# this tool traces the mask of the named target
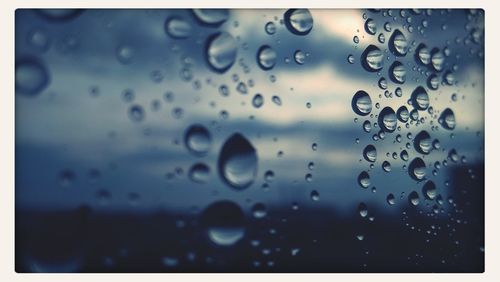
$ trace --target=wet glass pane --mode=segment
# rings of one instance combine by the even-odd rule
[[[301,9],[204,9],[192,10],[132,9],[43,10],[17,9],[15,20],[15,131],[16,272],[483,272],[484,260],[484,10],[461,9],[377,9],[355,10]]]

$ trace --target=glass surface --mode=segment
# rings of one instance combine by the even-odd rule
[[[17,9],[15,23],[15,131],[16,272],[484,272],[484,10],[382,9],[352,10],[305,9],[203,10],[123,9],[52,10]]]

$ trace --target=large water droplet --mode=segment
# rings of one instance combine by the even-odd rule
[[[391,66],[389,71],[392,81],[396,83],[403,84],[406,80],[406,69],[404,65],[400,62],[399,61],[395,61]]]
[[[240,206],[233,202],[225,200],[213,203],[204,210],[201,217],[201,221],[208,237],[214,244],[221,246],[229,246],[233,245],[242,239],[245,234],[245,218]]]
[[[209,150],[212,144],[212,140],[210,132],[203,126],[199,124],[194,124],[189,127],[185,132],[184,137],[184,142],[187,149],[193,154],[198,156],[202,156],[206,154]]]
[[[186,38],[190,36],[192,31],[192,27],[190,23],[183,19],[178,17],[169,17],[165,22],[165,26],[164,24],[165,31],[169,36],[173,38],[180,39]]]
[[[397,111],[397,115],[398,119],[402,122],[407,122],[410,116],[410,114],[406,106],[401,106]]]
[[[290,9],[285,12],[284,17],[285,26],[286,26],[288,30],[294,34],[299,35],[306,35],[310,32],[313,27],[313,19],[308,9]]]
[[[210,176],[210,169],[206,164],[202,163],[195,163],[190,169],[188,174],[190,179],[194,182],[199,183],[206,183],[208,180]]]
[[[456,124],[454,113],[450,108],[446,108],[441,114],[438,120],[442,127],[448,130],[452,130],[455,128]]]
[[[444,66],[444,62],[445,58],[443,54],[439,49],[436,48],[432,50],[431,55],[432,53],[431,60],[433,68],[437,71],[441,71],[442,70]]]
[[[420,86],[418,86],[412,93],[411,97],[412,103],[413,106],[418,110],[426,110],[429,106],[430,103],[428,94],[424,88]]]
[[[359,115],[364,116],[368,115],[371,112],[372,108],[372,102],[370,97],[369,94],[364,91],[360,90],[361,91],[356,92],[352,99],[352,105],[353,111]]]
[[[417,157],[418,158],[413,159],[410,164],[408,170],[408,172],[411,178],[415,180],[419,181],[425,178],[426,172],[426,166],[424,162],[421,158]]]
[[[364,149],[363,152],[363,156],[365,159],[366,160],[370,162],[375,162],[377,157],[377,152],[375,146],[371,145],[367,145]]]
[[[75,18],[81,14],[84,10],[82,9],[37,9],[36,11],[45,18],[49,20],[56,21],[68,21]]]
[[[418,58],[417,62],[419,62],[424,65],[428,65],[429,64],[431,60],[431,56],[430,51],[425,44],[421,44],[417,47],[416,51],[417,57]]]
[[[224,182],[225,182],[233,188],[239,190],[245,189],[252,184],[257,174],[257,152],[250,142],[242,135],[238,133],[235,133],[229,138],[225,142],[220,152],[218,162],[218,167],[219,173]]]
[[[273,68],[275,66],[276,62],[277,55],[273,48],[267,45],[262,45],[259,49],[257,53],[257,61],[260,67],[264,70],[269,70]]]
[[[422,191],[424,195],[427,199],[432,200],[437,196],[437,190],[436,186],[433,181],[429,180],[424,185],[422,189]]]
[[[395,29],[393,33],[390,38],[390,42],[389,47],[391,51],[392,52],[396,55],[401,56],[405,56],[408,50],[408,43],[406,38],[403,34],[399,29]]]
[[[48,85],[50,80],[48,71],[44,65],[38,59],[32,58],[25,58],[16,60],[15,67],[15,88],[16,92],[28,96],[35,96],[44,90]]]
[[[415,136],[414,142],[414,146],[416,151],[422,154],[429,154],[432,150],[433,149],[431,137],[427,131],[423,130]]]
[[[362,60],[362,64],[366,71],[375,72],[380,70],[384,67],[383,66],[384,59],[382,51],[377,47],[373,45],[369,45],[365,50],[361,56]]]
[[[204,25],[213,26],[217,26],[223,24],[229,17],[229,10],[227,9],[193,9],[193,13],[198,21],[202,24]]]
[[[393,109],[389,107],[384,107],[386,108],[383,108],[379,115],[378,122],[381,129],[387,132],[394,132],[397,127],[397,118],[396,114]]]
[[[371,184],[370,177],[368,173],[369,172],[363,171],[358,176],[358,184],[363,188],[368,188]]]
[[[217,33],[211,36],[207,39],[206,50],[206,60],[211,68],[216,72],[223,73],[229,69],[233,65],[237,55],[237,45],[236,41],[230,33],[224,32],[220,32],[222,33]]]

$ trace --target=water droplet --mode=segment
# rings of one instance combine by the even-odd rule
[[[365,50],[362,55],[362,64],[366,71],[375,72],[380,70],[384,67],[383,66],[384,59],[382,51],[377,47],[373,45],[369,45]]]
[[[368,120],[366,120],[363,124],[363,128],[366,133],[367,133],[371,132],[372,126],[370,121]]]
[[[382,33],[380,33],[378,37],[379,44],[380,43],[382,44],[385,43],[385,35]]]
[[[317,151],[317,147],[318,147],[317,143],[313,143],[311,147],[313,151]]]
[[[349,54],[347,58],[347,60],[350,64],[354,64],[355,60],[353,55],[351,54]]]
[[[436,186],[433,181],[429,180],[424,185],[422,189],[422,191],[424,195],[427,199],[432,200],[437,196],[437,190]]]
[[[35,29],[35,30],[30,31],[27,36],[27,40],[28,44],[29,44],[40,51],[44,52],[48,50],[50,47],[51,41],[50,39],[44,30],[39,29]]]
[[[433,90],[437,90],[439,87],[439,79],[437,75],[435,74],[431,74],[428,78],[427,82],[427,86],[431,89]]]
[[[72,185],[75,181],[76,179],[76,175],[72,170],[66,169],[59,173],[59,184],[63,187],[68,187]]]
[[[418,158],[413,159],[410,164],[409,167],[408,172],[411,178],[418,181],[423,180],[426,174],[426,166],[424,162],[421,158],[417,157]]]
[[[448,154],[448,158],[455,163],[458,162],[459,158],[457,151],[455,149],[451,149]]]
[[[275,51],[271,47],[267,45],[262,45],[259,49],[257,53],[257,61],[260,67],[264,70],[268,70],[272,69],[275,65],[276,63],[277,55]]]
[[[83,9],[37,9],[36,11],[45,18],[49,20],[56,21],[68,21],[75,18],[80,15],[83,11]]]
[[[415,136],[414,144],[415,146],[416,151],[423,154],[429,154],[433,148],[431,138],[427,131],[423,130]]]
[[[309,183],[313,181],[313,177],[311,173],[307,173],[305,177],[306,182],[310,182]]]
[[[412,105],[418,110],[425,110],[429,107],[429,103],[430,103],[428,94],[423,87],[419,86],[412,92],[411,101],[412,99]]]
[[[406,106],[401,106],[397,111],[397,115],[398,119],[402,122],[407,122],[410,117],[410,114]]]
[[[455,128],[456,124],[456,122],[455,117],[453,112],[450,108],[446,108],[441,114],[438,120],[442,127],[448,130],[452,130]]]
[[[257,174],[257,161],[258,161],[256,149],[252,145],[244,136],[238,133],[235,133],[229,138],[225,142],[219,154],[218,165],[219,174],[226,184],[237,190],[243,190],[252,184]]]
[[[264,103],[264,98],[261,94],[257,94],[253,97],[252,101],[252,105],[256,108],[260,108]]]
[[[391,170],[391,165],[388,161],[384,161],[382,164],[382,167],[385,172],[390,172]]]
[[[385,31],[390,32],[392,31],[392,27],[390,23],[391,22],[386,22],[384,25],[384,27]]]
[[[310,194],[311,199],[314,201],[319,201],[320,199],[320,197],[319,192],[318,192],[315,190],[313,190]]]
[[[408,196],[408,199],[411,205],[415,206],[419,205],[420,201],[418,193],[416,191],[412,191]]]
[[[216,72],[223,73],[229,69],[234,64],[237,54],[237,45],[236,41],[230,33],[224,32],[220,32],[222,33],[217,33],[211,36],[207,39],[206,50],[205,56],[209,66]]]
[[[33,97],[37,95],[44,90],[48,86],[50,79],[48,71],[42,62],[37,59],[28,57],[22,59],[16,60],[15,67],[15,88],[16,92],[28,96]]]
[[[129,118],[134,122],[142,122],[145,116],[145,112],[142,106],[138,105],[132,105],[129,109]]]
[[[395,61],[391,66],[389,71],[392,81],[396,83],[403,84],[406,80],[406,69],[402,63],[398,61]]]
[[[282,101],[281,101],[280,97],[275,95],[276,96],[272,96],[272,100],[276,105],[280,106],[282,105]]]
[[[313,170],[315,165],[314,162],[309,162],[308,164],[308,168],[309,170]]]
[[[353,38],[353,42],[356,44],[360,43],[359,42],[359,37],[358,36],[354,36]]]
[[[265,26],[265,30],[267,34],[271,35],[275,34],[276,30],[276,24],[273,22],[267,22]]]
[[[294,58],[296,63],[301,65],[305,63],[306,56],[304,52],[300,50],[296,50],[294,54]]]
[[[394,205],[395,203],[395,197],[391,192],[389,195],[388,193],[386,200],[389,205]]]
[[[244,214],[239,205],[230,201],[224,200],[213,203],[203,211],[201,218],[202,225],[203,225],[207,235],[210,240],[217,245],[222,246],[231,246],[235,244],[243,238],[245,234],[245,219]]]
[[[395,55],[400,56],[405,56],[408,51],[409,44],[408,43],[406,38],[403,34],[399,29],[395,29],[393,33],[390,38],[390,42],[389,47],[392,53],[393,52]]]
[[[396,130],[397,126],[397,119],[396,114],[393,109],[389,107],[384,107],[379,114],[378,123],[380,125],[381,129],[387,132],[392,132]]]
[[[211,147],[212,141],[211,135],[209,131],[203,126],[199,124],[195,124],[187,128],[184,135],[184,143],[186,147],[193,155],[200,156],[206,155]]]
[[[252,208],[252,213],[255,218],[259,219],[264,218],[267,214],[267,210],[265,205],[261,203],[256,203]]]
[[[418,55],[418,60],[421,64],[426,65],[427,65],[430,63],[431,59],[431,55],[429,50],[425,44],[421,44],[417,47],[416,52]]]
[[[206,183],[208,180],[210,176],[210,169],[206,164],[202,163],[195,163],[189,170],[189,174],[188,172],[189,177],[193,182],[200,183]]]
[[[437,71],[441,71],[443,69],[444,63],[445,58],[443,54],[439,49],[435,48],[431,53],[431,60],[433,68]]]
[[[306,35],[310,32],[313,27],[313,19],[308,9],[288,9],[284,15],[284,20],[286,28],[292,33],[298,35]]]
[[[181,18],[177,17],[173,17],[167,18],[164,25],[165,31],[169,36],[176,39],[180,39],[187,38],[191,35],[192,29],[191,24],[185,20]]]
[[[198,21],[202,24],[204,25],[213,26],[218,26],[224,23],[229,17],[229,10],[227,9],[193,9],[193,13]]]
[[[368,214],[368,208],[366,204],[362,202],[358,205],[358,211],[361,217],[366,217]]]
[[[375,146],[371,145],[367,145],[364,149],[363,152],[363,156],[365,159],[366,160],[370,162],[375,162],[377,157],[377,152]]]
[[[364,91],[360,90],[361,91],[356,92],[352,99],[352,107],[354,112],[359,115],[364,116],[368,115],[371,112],[372,108],[372,102],[370,97],[369,94]]]
[[[247,87],[245,83],[241,82],[239,82],[236,89],[238,89],[236,90],[242,94],[247,94]]]
[[[383,77],[381,77],[378,82],[379,87],[384,90],[387,89],[387,80]]]
[[[363,188],[368,188],[371,184],[370,177],[368,173],[369,172],[363,171],[358,176],[358,184]]]
[[[271,170],[269,170],[265,172],[264,176],[264,180],[268,183],[272,182],[274,179],[275,175],[273,171]]]
[[[367,19],[364,26],[365,27],[365,31],[370,34],[373,35],[377,32],[377,28],[376,23],[373,19]]]
[[[132,63],[135,51],[131,46],[125,45],[120,45],[116,50],[116,56],[118,61],[122,64],[126,65]]]

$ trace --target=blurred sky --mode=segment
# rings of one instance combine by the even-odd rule
[[[239,203],[247,213],[254,202],[265,202],[270,208],[289,207],[293,201],[305,205],[321,205],[351,215],[360,201],[379,206],[386,206],[385,199],[388,193],[394,193],[398,205],[408,205],[407,200],[398,198],[402,192],[421,191],[422,184],[411,179],[403,168],[405,161],[386,157],[386,153],[400,152],[408,141],[407,132],[415,135],[424,129],[440,140],[443,151],[435,151],[424,158],[427,164],[445,160],[450,149],[455,149],[471,163],[484,163],[484,58],[484,45],[470,42],[471,27],[484,28],[483,18],[468,19],[470,12],[463,10],[433,10],[432,15],[410,13],[405,18],[395,9],[393,17],[367,10],[311,10],[315,26],[307,36],[293,35],[280,23],[286,10],[231,10],[229,19],[219,27],[200,26],[190,10],[86,10],[69,21],[49,21],[33,10],[16,10],[16,60],[33,55],[43,62],[50,74],[50,85],[36,97],[16,96],[16,207],[23,209],[63,209],[85,204],[104,209],[129,209],[128,194],[140,194],[140,203],[135,210],[174,209],[189,212],[192,208],[201,209],[217,199],[229,199]],[[453,108],[457,122],[453,137],[434,120],[440,130],[431,132],[430,118],[424,124],[414,125],[386,135],[385,140],[374,141],[371,136],[378,131],[374,128],[370,134],[362,131],[362,122],[368,118],[372,123],[378,119],[356,116],[351,107],[351,99],[359,89],[369,93],[373,102],[396,109],[407,102],[416,86],[423,86],[428,90],[432,107],[437,111]],[[258,176],[251,187],[243,191],[234,191],[219,179],[216,165],[219,151],[225,140],[235,132],[242,132],[258,151]],[[445,58],[445,71],[456,65],[454,86],[440,85],[438,90],[429,90],[426,85],[429,69],[416,63],[413,56],[415,48],[421,43],[442,49],[448,45],[451,54]],[[210,70],[204,59],[206,38],[224,29],[238,41],[237,61],[227,72],[220,74]],[[214,141],[209,154],[202,158],[191,156],[183,145],[183,135],[186,128],[196,122],[210,129]],[[390,33],[383,29],[385,21],[401,31],[412,45],[406,56],[397,58],[388,51]],[[360,64],[361,54],[370,43],[384,51],[384,67],[380,73],[367,73]],[[172,39],[164,31],[164,21],[173,14],[192,24],[193,32],[188,39]],[[276,67],[267,71],[260,69],[255,59],[257,50],[267,43],[278,53]],[[192,183],[187,176],[188,169],[196,162],[204,162],[212,168],[210,182],[203,184]],[[396,58],[407,68],[407,80],[402,86],[391,82],[388,73],[389,67]],[[436,177],[431,174],[432,168],[427,167],[427,176],[434,181],[444,198],[447,194],[448,168],[443,168]],[[35,30],[43,32],[50,39],[50,49],[41,50],[29,42],[28,37]],[[403,89],[403,97],[385,98],[377,82],[383,75],[387,80],[390,93],[398,86]],[[362,157],[362,149],[370,143],[377,147],[378,157],[373,170]],[[364,170],[370,170],[371,181],[377,192],[361,189],[357,183],[357,175]],[[70,187],[60,187],[58,176],[65,168],[74,171],[77,179]],[[145,120],[139,123],[130,121],[128,111],[133,103],[145,108]],[[117,60],[116,49],[128,45],[134,52],[131,63],[124,65]],[[237,93],[233,74],[247,84],[250,79],[254,84],[245,95]],[[110,192],[111,200],[108,206],[100,207],[95,194],[102,188]],[[369,35],[364,29],[364,14],[377,22],[377,35]],[[273,170],[276,176],[267,192],[261,188],[266,170]],[[95,184],[88,184],[87,173],[92,168],[98,168],[103,177]],[[264,104],[259,110],[252,106],[251,99],[257,92],[264,96]],[[305,64],[299,65],[293,59],[296,49],[307,53]],[[135,92],[135,101],[127,104],[121,97],[126,88]],[[275,35],[266,34],[264,27],[270,20],[278,26]],[[383,172],[380,165],[388,159],[393,167],[390,173]],[[181,167],[184,172],[167,181],[165,175]],[[152,71],[160,71],[163,78],[159,83],[151,80]],[[320,193],[320,202],[312,202],[309,195],[313,189]],[[221,85],[229,86],[230,96],[223,97],[218,90]],[[183,117],[177,120],[171,112],[176,108],[183,108]],[[190,80],[182,79],[181,71],[187,68],[193,74]],[[171,103],[165,101],[164,94],[170,91],[175,95]],[[279,107],[270,100],[276,94],[283,104]],[[423,33],[417,31],[423,20],[429,21]],[[153,111],[151,105],[157,99],[161,104],[159,110]],[[408,151],[411,159],[419,155],[412,146]],[[381,31],[387,40],[382,44],[376,40]],[[227,120],[220,119],[222,109],[230,113]],[[308,183],[304,180],[306,173],[312,173],[313,181]],[[354,65],[347,62],[349,53],[355,57]],[[404,136],[401,143],[394,142],[396,134]],[[98,97],[91,96],[91,88],[98,88]],[[307,164],[315,162],[315,169],[309,172]],[[317,152],[310,149],[313,142],[318,144]],[[458,95],[457,102],[450,99],[453,92]],[[416,28],[411,34],[407,29],[410,24]],[[431,117],[427,112],[420,112],[421,117]],[[353,42],[353,36],[359,36],[359,44]],[[374,115],[380,111],[373,106]]]

